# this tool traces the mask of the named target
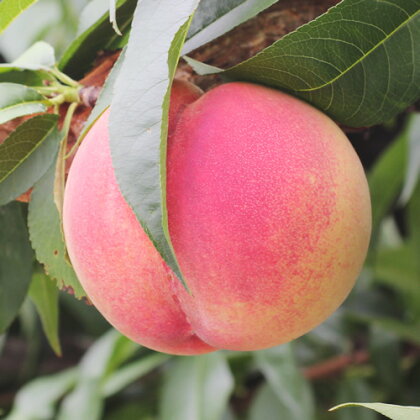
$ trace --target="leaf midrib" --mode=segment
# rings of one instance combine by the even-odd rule
[[[335,77],[322,85],[317,86],[312,88],[302,89],[296,89],[295,92],[309,92],[324,88],[325,87],[330,85],[342,77],[369,56],[373,52],[387,41],[397,32],[404,26],[407,24],[419,14],[420,14],[420,10],[416,12],[406,20],[399,25],[376,45],[368,51],[345,70]]]

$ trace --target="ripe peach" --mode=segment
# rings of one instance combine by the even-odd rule
[[[217,349],[254,350],[269,347],[294,339],[319,324],[333,312],[349,293],[360,270],[368,247],[371,223],[370,204],[367,182],[360,161],[343,133],[332,120],[306,103],[278,91],[249,83],[228,83],[214,89],[197,99],[198,93],[180,101],[180,84],[172,91],[167,166],[167,202],[170,234],[180,266],[191,293],[185,291],[155,249],[121,194],[114,175],[109,149],[108,114],[104,114],[91,130],[78,152],[71,168],[65,193],[64,228],[69,252],[74,268],[93,303],[114,326],[132,339],[156,350],[178,354],[199,354]]]

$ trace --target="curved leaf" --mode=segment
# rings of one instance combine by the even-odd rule
[[[420,407],[407,407],[388,404],[378,403],[345,403],[332,408],[330,411],[334,411],[341,408],[352,407],[363,407],[368,408],[377,412],[393,420],[418,420],[420,417]]]
[[[85,297],[85,292],[80,284],[74,271],[68,260],[65,245],[61,228],[61,223],[58,211],[54,201],[54,188],[55,160],[44,175],[35,185],[29,206],[28,223],[30,238],[33,247],[38,261],[43,264],[46,271],[52,278],[56,279],[59,287],[66,287],[71,288],[77,298]]]
[[[73,386],[77,379],[77,369],[72,368],[52,375],[38,378],[31,381],[18,391],[12,410],[5,420],[36,420],[53,418],[55,413],[55,405],[60,398]]]
[[[18,196],[24,192],[34,184],[46,170],[45,164],[48,165],[55,147],[55,136],[53,135],[58,119],[58,115],[44,114],[32,118],[26,121],[22,124],[13,132],[9,136],[0,147],[0,204],[5,204]]]
[[[252,58],[223,72],[230,79],[251,81],[287,90],[318,107],[338,121],[349,126],[368,126],[381,123],[389,119],[420,97],[420,0],[344,0],[318,18],[284,37]],[[197,66],[197,70],[202,74],[216,71],[208,68],[204,69]]]
[[[47,107],[42,101],[44,100],[43,96],[34,90],[23,85],[10,83],[0,83],[0,125],[12,119],[22,116],[37,113],[41,113],[46,111]]]
[[[266,378],[271,390],[277,397],[277,408],[282,410],[277,412],[282,418],[286,418],[292,420],[297,420],[301,419],[310,420],[314,418],[314,404],[312,392],[308,382],[303,376],[302,372],[297,368],[293,351],[292,345],[288,344],[269,349],[258,351],[253,353],[257,366],[262,372]],[[264,391],[265,397],[269,398],[269,391]]]
[[[124,61],[115,85],[109,125],[111,153],[117,179],[123,195],[134,211],[141,224],[164,259],[182,281],[182,277],[169,239],[166,205],[166,146],[170,87],[183,43],[197,0],[184,1],[180,4],[169,0],[142,0],[134,15],[133,25]]]
[[[61,348],[58,334],[59,312],[58,300],[59,294],[55,282],[44,273],[39,272],[35,272],[32,277],[32,281],[28,293],[35,306],[40,317],[43,329],[46,336],[51,347],[57,355],[61,356]]]
[[[163,394],[161,400],[161,420],[219,420],[224,412],[234,384],[231,372],[222,353],[218,352],[199,356],[176,358],[173,365],[168,369],[163,388]]]
[[[60,140],[58,131],[54,128],[46,137],[42,144],[33,151],[27,159],[23,160],[5,180],[0,183],[0,205],[6,204],[24,193],[36,183],[44,174],[53,160],[57,152]]]

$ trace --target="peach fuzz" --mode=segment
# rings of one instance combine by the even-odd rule
[[[191,293],[185,291],[155,249],[121,194],[114,175],[109,148],[108,112],[101,117],[85,139],[73,162],[65,192],[64,227],[69,254],[77,274],[92,302],[115,327],[133,340],[156,350],[176,354],[200,354],[218,349],[256,350],[287,342],[305,333],[327,318],[345,299],[360,271],[367,251],[371,226],[370,200],[366,179],[360,161],[346,137],[331,119],[306,103],[278,91],[253,84],[236,82],[222,85],[202,95],[177,82],[172,90],[169,129],[167,169],[167,202],[170,234],[180,266]]]

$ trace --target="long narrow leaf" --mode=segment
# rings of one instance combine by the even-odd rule
[[[175,3],[170,0],[144,0],[139,3],[134,16],[130,39],[123,64],[115,86],[115,95],[112,103],[109,127],[111,152],[116,175],[121,191],[147,233],[164,259],[177,275],[182,278],[169,238],[166,209],[166,146],[169,100],[169,91],[179,56],[192,15],[197,4],[197,0],[191,0]]]

